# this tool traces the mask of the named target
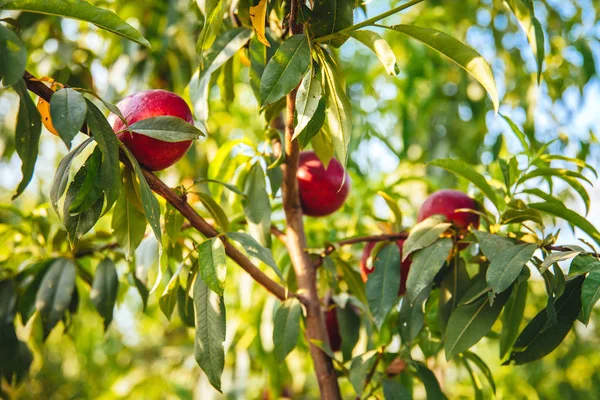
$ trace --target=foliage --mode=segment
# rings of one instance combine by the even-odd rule
[[[4,164],[21,160],[21,177],[2,196],[0,219],[0,335],[2,392],[32,396],[57,391],[93,395],[110,388],[119,397],[158,397],[163,390],[189,398],[190,358],[204,371],[200,379],[225,394],[250,398],[286,395],[314,398],[319,394],[310,359],[311,346],[319,346],[333,361],[343,396],[394,398],[464,396],[462,378],[470,380],[476,398],[508,391],[521,377],[501,371],[525,371],[541,381],[535,367],[515,367],[547,357],[555,364],[557,352],[568,352],[565,361],[578,363],[575,351],[594,347],[570,333],[595,320],[593,308],[599,298],[598,224],[586,218],[594,202],[588,187],[599,178],[593,166],[593,133],[579,140],[548,132],[535,118],[538,103],[559,101],[570,87],[582,92],[596,74],[591,37],[575,33],[589,6],[571,5],[578,11],[570,14],[548,1],[462,2],[418,1],[364,6],[350,0],[302,2],[299,11],[278,0],[148,2],[143,9],[134,1],[107,2],[0,0],[0,77],[4,85],[0,100],[10,111],[0,110]],[[288,247],[273,232],[286,225],[282,201],[282,116],[288,95],[297,89],[291,125],[301,148],[312,148],[326,165],[335,156],[350,171],[353,190],[345,206],[332,217],[305,220],[309,251],[317,269],[319,297],[332,297],[343,337],[341,354],[333,354],[327,343],[304,339],[308,331],[307,312]],[[115,137],[104,114],[120,114],[113,104],[123,93],[147,87],[160,87],[183,93],[194,109],[199,128],[172,117],[149,118],[127,128],[167,142],[200,139],[177,167],[159,175],[175,187],[167,201],[156,196],[151,175]],[[414,225],[414,211],[426,194],[443,185],[468,191],[480,204],[481,227],[465,236],[443,218],[433,217]],[[60,139],[42,134],[42,119],[27,89],[34,80],[24,67],[68,85],[52,94],[49,111]],[[373,257],[374,272],[365,285],[357,272],[359,246],[346,246],[343,240],[376,234],[405,235],[403,253],[384,236]],[[290,297],[281,303],[239,269],[239,252],[274,284],[283,284]],[[181,214],[182,198],[215,233],[207,236]],[[398,297],[400,261],[412,259],[405,296]],[[561,244],[557,222],[585,235],[583,240]],[[99,379],[85,388],[73,378],[85,367]],[[449,362],[460,376],[450,385],[438,380]],[[468,37],[477,34],[487,45],[473,46]],[[568,387],[586,386],[569,376]],[[577,51],[580,63],[564,55]],[[130,315],[138,307],[148,316]],[[526,45],[509,43],[516,36]],[[15,123],[3,121],[11,112]],[[568,274],[560,266],[570,261]]]

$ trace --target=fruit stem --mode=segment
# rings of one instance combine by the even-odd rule
[[[425,0],[412,0],[408,2],[387,11],[377,15],[362,22],[336,32],[314,39],[314,42],[319,43],[323,43],[342,35],[355,31],[364,27],[369,26],[387,17],[397,13],[413,6],[424,1]]]

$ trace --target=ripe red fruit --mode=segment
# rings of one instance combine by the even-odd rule
[[[149,90],[136,93],[125,98],[116,105],[130,125],[138,121],[157,116],[176,116],[193,125],[193,116],[186,102],[179,96],[171,92],[163,90]],[[136,133],[123,132],[116,135],[131,151],[139,163],[152,170],[161,170],[169,167],[182,158],[191,146],[192,140],[177,142],[167,142]],[[108,118],[113,130],[117,132],[124,130],[126,126],[120,118],[111,113]]]
[[[305,215],[317,217],[331,214],[339,209],[343,204],[348,195],[350,187],[350,179],[343,167],[336,159],[332,159],[326,169],[315,153],[311,151],[300,152],[299,159],[299,167],[297,173],[297,177],[299,189],[299,193],[303,211]]]
[[[466,232],[469,226],[478,229],[480,217],[476,214],[468,212],[454,212],[458,209],[469,209],[478,210],[478,206],[477,202],[462,192],[454,190],[441,190],[434,193],[428,197],[419,210],[417,218],[419,222],[433,215],[438,214],[446,216],[447,220],[453,224],[457,228],[461,231]]]
[[[368,275],[374,271],[374,266],[368,267],[368,260],[377,242],[368,242],[365,247],[364,247],[360,264],[360,272],[364,283],[368,280]],[[399,268],[400,268],[400,272],[401,280],[399,289],[398,294],[400,296],[405,294],[406,290],[406,282],[411,263],[410,259],[406,259],[405,261],[401,261]],[[402,258],[403,245],[405,240],[399,240],[395,242],[399,249],[400,253],[400,258]]]

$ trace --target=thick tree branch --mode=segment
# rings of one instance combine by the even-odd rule
[[[317,287],[316,271],[313,266],[310,256],[306,251],[307,245],[303,222],[303,215],[300,201],[296,174],[298,169],[299,151],[299,145],[297,140],[292,140],[294,133],[294,123],[295,103],[297,87],[287,97],[287,118],[283,148],[286,156],[285,162],[282,166],[283,172],[283,182],[282,186],[283,204],[287,225],[286,229],[287,245],[292,263],[296,274],[299,291],[305,297],[306,319],[306,334],[322,399],[340,399],[341,397],[336,375],[332,361],[329,356],[312,342],[314,340],[327,343],[328,339],[325,322],[320,303]],[[297,24],[297,17],[299,4],[298,0],[291,0],[290,24],[292,35],[302,33],[302,25]]]
[[[207,237],[219,237],[223,242],[227,255],[248,273],[252,276],[252,278],[281,300],[294,296],[283,287],[271,279],[256,266],[242,253],[229,242],[188,204],[186,200],[183,199],[150,171],[142,167],[143,174],[151,189],[157,194],[162,197],[182,214],[187,220],[191,226]],[[33,75],[26,71],[23,77],[29,90],[45,100],[50,101],[53,91],[42,82],[37,81]],[[128,168],[132,168],[128,158],[121,154],[120,159]],[[84,129],[82,132],[86,133]]]

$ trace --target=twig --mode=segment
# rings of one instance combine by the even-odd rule
[[[223,242],[227,255],[248,273],[252,276],[252,278],[281,300],[284,300],[289,297],[296,297],[294,294],[290,293],[282,286],[271,279],[265,274],[242,253],[229,242],[224,235],[221,235],[183,199],[150,171],[146,169],[142,166],[142,172],[148,184],[155,193],[162,197],[182,214],[186,218],[190,225],[201,233],[206,237],[219,237]],[[36,78],[26,70],[23,77],[29,90],[48,102],[54,92],[43,83],[35,80]],[[120,157],[121,162],[129,168],[132,168],[131,164],[128,159],[121,154]]]

